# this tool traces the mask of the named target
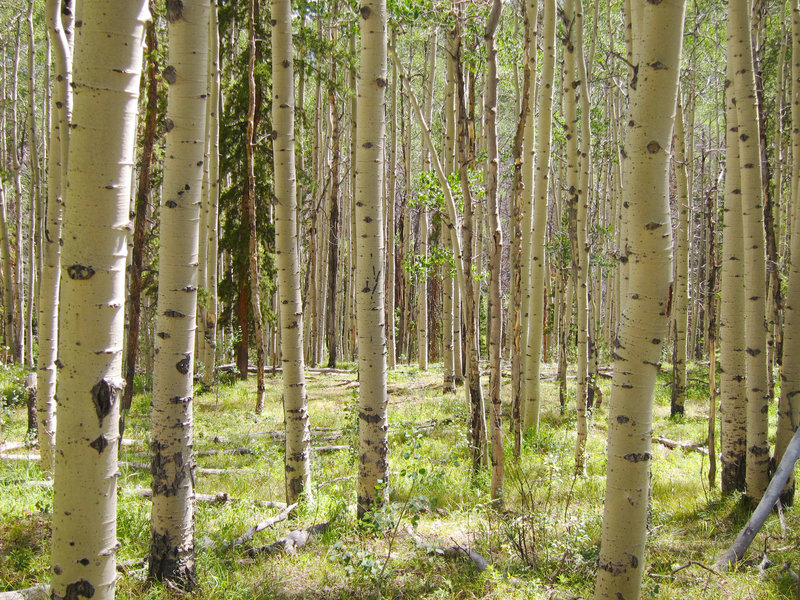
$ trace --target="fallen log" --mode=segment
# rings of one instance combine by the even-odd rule
[[[22,442],[4,442],[0,444],[0,452],[4,452],[10,450],[15,450],[25,448],[26,444]]]
[[[750,518],[733,543],[718,559],[713,566],[717,570],[723,571],[735,565],[744,555],[755,537],[761,529],[779,498],[784,487],[794,469],[795,464],[800,456],[800,427],[795,432],[762,498]]]
[[[20,590],[4,592],[0,592],[0,600],[50,600],[50,588],[46,585],[39,585]]]
[[[210,494],[195,493],[195,501],[200,503],[219,504],[244,502],[248,502],[254,505],[266,508],[274,508],[285,509],[287,505],[282,502],[267,501],[254,499],[248,500],[230,497],[226,492],[218,492]],[[142,487],[138,487],[133,489],[123,489],[123,493],[135,495],[146,498],[152,498],[152,489]]]
[[[197,467],[193,470],[196,474],[213,475],[238,474],[254,474],[259,472],[258,470],[249,468],[207,468]],[[127,461],[119,461],[118,464],[129,468],[150,470],[150,464],[146,463]]]
[[[315,367],[306,368],[306,373],[319,374],[356,374],[356,370]],[[228,363],[219,365],[215,368],[221,372],[234,372],[238,371],[238,367],[233,363]],[[275,373],[282,372],[282,367],[276,367],[268,365],[265,365],[264,369],[265,373]],[[250,364],[248,367],[248,373],[257,373],[257,365]]]
[[[243,544],[253,539],[255,534],[280,522],[287,519],[290,513],[297,507],[297,502],[286,507],[282,512],[275,516],[259,523],[249,529],[243,534],[231,542],[230,547],[235,547]]]
[[[0,455],[0,460],[15,461],[37,461],[41,460],[41,456],[37,453],[13,454],[4,453]]]
[[[696,444],[668,439],[660,436],[652,436],[653,441],[672,449],[678,448],[689,451],[694,451],[708,456],[708,450],[706,447]]]
[[[247,552],[250,557],[254,557],[258,555],[270,555],[279,553],[283,553],[291,555],[305,547],[313,536],[323,534],[328,528],[329,522],[314,525],[305,530],[301,529],[291,531],[285,536],[268,545],[248,548]]]

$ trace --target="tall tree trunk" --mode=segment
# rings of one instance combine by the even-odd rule
[[[479,330],[477,326],[477,318],[479,310],[479,295],[474,285],[475,279],[473,275],[475,227],[474,209],[468,173],[470,166],[474,161],[474,123],[470,120],[467,108],[465,77],[461,56],[462,49],[460,35],[458,37],[454,55],[456,60],[458,131],[457,139],[460,183],[463,200],[462,234],[463,278],[462,298],[464,305],[464,317],[466,328],[467,391],[471,409],[470,441],[473,470],[477,470],[485,455],[486,449],[486,422],[484,401],[480,382],[479,353]]]
[[[419,207],[419,246],[418,250],[423,266],[423,270],[417,282],[417,357],[420,370],[426,371],[428,367],[428,302],[429,298],[428,281],[433,274],[428,272],[429,239],[428,207],[422,202]],[[428,61],[425,78],[424,107],[426,123],[431,123],[436,75],[437,31],[435,27],[428,39],[427,57]],[[431,169],[431,152],[423,145],[422,154],[422,171],[426,173]]]
[[[262,316],[260,302],[256,199],[255,171],[254,154],[256,142],[255,136],[257,104],[257,93],[255,77],[255,65],[257,56],[256,45],[256,26],[259,16],[259,0],[249,0],[249,31],[248,35],[249,45],[248,72],[249,90],[246,149],[246,165],[247,181],[244,201],[247,207],[248,243],[248,273],[250,296],[250,308],[253,318],[257,360],[257,393],[255,409],[257,414],[263,410],[265,387],[264,378],[265,358],[265,345]]]
[[[726,158],[721,282],[720,339],[720,382],[721,488],[723,495],[738,491],[744,491],[746,466],[746,431],[745,354],[745,333],[741,321],[745,309],[744,286],[744,261],[739,160],[738,119],[732,85],[734,67],[730,61],[727,66],[726,115]]]
[[[769,482],[769,445],[767,437],[769,388],[767,368],[767,341],[765,287],[767,282],[766,275],[763,210],[763,196],[757,108],[747,0],[732,0],[729,4],[728,37],[728,61],[734,65],[733,91],[738,121],[739,153],[739,167],[741,171],[741,188],[744,253],[744,269],[747,415],[747,444],[746,495],[756,501],[761,498]]]
[[[116,492],[119,401],[124,383],[121,374],[125,294],[125,243],[129,212],[137,108],[145,22],[149,16],[145,1],[119,3],[112,12],[104,0],[83,0],[78,7],[73,76],[74,107],[71,125],[68,177],[69,201],[65,206],[62,258],[61,309],[72,317],[60,322],[59,355],[62,364],[57,384],[58,419],[54,487],[52,570],[52,597],[90,597],[96,600],[113,600],[116,580]]]
[[[159,255],[159,282],[156,324],[157,337],[152,406],[152,509],[149,560],[149,579],[170,581],[185,591],[192,589],[196,581],[194,541],[194,506],[193,401],[194,347],[196,326],[199,226],[205,148],[208,81],[208,44],[209,0],[186,0],[178,7],[168,5],[169,65],[164,75],[169,86],[167,118],[172,124],[166,135]]]
[[[34,4],[33,0],[29,0],[27,19],[28,43],[28,102],[27,119],[29,158],[29,203],[28,252],[28,278],[27,303],[24,328],[26,337],[24,361],[25,366],[34,367],[33,346],[33,316],[37,285],[39,273],[37,267],[36,255],[41,245],[38,229],[38,216],[42,211],[42,206],[40,190],[40,168],[36,119],[35,68],[35,53],[34,24],[33,20]]]
[[[528,296],[528,321],[525,359],[524,418],[524,429],[538,429],[541,399],[539,384],[544,313],[545,249],[545,233],[547,217],[548,181],[550,166],[553,91],[555,67],[555,31],[556,11],[555,0],[544,0],[542,45],[544,50],[541,77],[538,89],[538,115],[535,160],[531,157],[533,203],[531,248],[525,251],[531,254],[531,269]]]
[[[218,19],[218,8],[216,0],[212,0],[210,8],[209,29],[209,65],[208,82],[209,88],[206,118],[205,195],[202,200],[205,227],[200,229],[201,243],[200,265],[202,269],[199,284],[204,290],[204,300],[198,308],[199,314],[198,356],[197,360],[202,364],[201,379],[205,386],[210,387],[214,381],[215,374],[218,301],[217,294],[218,247],[219,156],[220,67]]]
[[[151,200],[151,175],[158,115],[158,42],[155,23],[151,20],[147,24],[146,35],[147,59],[147,76],[146,103],[144,119],[144,130],[141,141],[141,154],[136,193],[132,254],[130,267],[128,329],[126,353],[124,362],[126,383],[121,409],[123,413],[123,426],[125,411],[130,409],[133,396],[141,318],[142,275],[148,214]]]
[[[362,519],[383,495],[383,488],[388,476],[388,461],[386,363],[384,284],[385,270],[382,205],[385,131],[384,99],[387,82],[387,20],[385,0],[364,0],[360,9],[361,42],[357,113],[356,176],[356,233],[358,249],[356,275],[360,392],[359,405],[359,446],[358,517]]]
[[[538,2],[526,2],[521,5],[525,24],[525,63],[523,71],[522,93],[519,92],[517,69],[515,64],[515,96],[519,97],[517,104],[519,118],[517,124],[511,152],[514,163],[510,207],[511,217],[509,227],[511,235],[510,264],[509,321],[511,365],[512,431],[514,438],[514,456],[519,458],[521,451],[521,439],[523,427],[524,409],[522,402],[522,379],[523,347],[527,346],[528,305],[522,306],[523,293],[522,288],[524,281],[527,288],[530,274],[522,275],[521,268],[523,247],[528,259],[530,244],[523,244],[523,222],[527,223],[524,217],[531,208],[526,201],[525,182],[530,186],[531,178],[524,175],[524,171],[530,169],[532,154],[533,121],[534,115],[531,108],[534,98],[531,82],[536,78],[535,43],[536,19],[532,12],[538,15]],[[514,28],[518,32],[518,20],[515,16]],[[526,228],[526,242],[530,239],[530,231]]]
[[[339,262],[339,239],[340,235],[339,218],[340,209],[339,204],[339,192],[340,186],[339,175],[341,159],[340,154],[340,130],[336,99],[336,89],[337,78],[335,53],[333,53],[330,64],[328,99],[332,129],[330,137],[331,141],[330,187],[328,204],[329,228],[329,242],[327,246],[327,267],[328,271],[327,286],[326,325],[326,343],[328,351],[328,368],[335,368],[338,356],[337,305],[337,281]],[[338,37],[334,26],[332,33],[331,45],[335,48]],[[334,21],[338,12],[338,8],[334,8]]]
[[[686,398],[686,334],[688,326],[688,265],[689,259],[688,236],[690,225],[689,213],[690,203],[685,152],[685,135],[683,113],[683,104],[679,98],[676,113],[673,146],[673,163],[676,181],[677,220],[674,229],[676,236],[674,252],[675,275],[674,279],[672,324],[673,332],[673,375],[671,399],[671,415],[684,414]]]
[[[614,369],[609,416],[608,467],[602,536],[594,596],[596,600],[614,598],[639,599],[641,590],[648,509],[653,396],[663,340],[668,331],[669,288],[672,282],[671,235],[668,190],[668,168],[680,62],[684,9],[683,0],[654,4],[641,0],[631,0],[631,14],[634,75],[629,84],[630,105],[625,137],[624,186],[623,190],[629,277],[628,293],[614,349]]]
[[[273,141],[273,154],[275,177],[276,242],[281,334],[280,338],[283,372],[283,398],[286,433],[285,467],[287,504],[295,502],[304,494],[310,493],[310,442],[303,351],[303,307],[300,292],[300,265],[297,240],[297,209],[294,128],[295,116],[294,69],[292,38],[292,13],[290,0],[272,0],[272,46],[273,64],[281,66],[273,71],[272,123],[275,134]]]
[[[399,126],[398,120],[397,91],[399,81],[396,64],[392,66],[391,100],[390,104],[391,136],[388,165],[387,230],[386,259],[387,267],[386,323],[387,327],[388,369],[394,369],[397,361],[397,354],[395,330],[395,310],[396,284],[395,255],[396,197],[397,137]],[[396,33],[393,28],[391,35],[391,45],[394,46],[396,42]],[[350,244],[352,253],[353,236],[351,232]]]
[[[497,88],[498,84],[497,61],[497,50],[495,46],[495,34],[503,6],[503,0],[494,0],[486,26],[484,36],[488,60],[488,69],[484,99],[485,131],[488,154],[487,165],[486,190],[488,218],[488,227],[491,238],[489,250],[489,297],[492,308],[490,334],[489,338],[491,423],[491,462],[492,466],[491,497],[502,505],[504,478],[504,455],[502,437],[502,417],[501,384],[502,380],[501,359],[502,348],[501,341],[502,317],[501,294],[501,268],[503,248],[503,242],[498,203],[499,152],[497,145]]]
[[[58,305],[60,276],[61,230],[69,135],[69,117],[71,110],[72,96],[69,84],[71,73],[71,55],[62,18],[60,0],[48,0],[46,9],[49,33],[55,53],[55,76],[51,102],[50,155],[48,163],[47,206],[42,252],[44,258],[39,299],[39,343],[37,381],[37,413],[38,435],[43,471],[50,474],[53,470],[56,421],[55,400],[57,370],[56,365],[58,342]]]

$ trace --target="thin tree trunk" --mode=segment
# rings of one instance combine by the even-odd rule
[[[46,8],[49,34],[55,51],[55,78],[51,100],[50,157],[48,163],[48,183],[47,216],[41,252],[44,258],[39,299],[39,343],[37,381],[37,414],[38,434],[43,471],[48,474],[53,472],[56,421],[55,400],[57,370],[56,365],[58,342],[58,305],[60,276],[61,226],[69,134],[69,116],[71,111],[72,97],[69,84],[71,69],[71,56],[62,20],[60,0],[49,0]],[[8,280],[6,267],[4,263],[4,280]]]
[[[497,195],[500,158],[497,143],[497,88],[498,84],[497,61],[497,51],[495,45],[495,34],[503,6],[503,0],[494,0],[485,30],[484,37],[488,60],[488,69],[484,99],[485,131],[488,154],[487,166],[486,189],[488,220],[488,228],[491,234],[489,265],[489,298],[492,308],[490,334],[489,338],[491,423],[491,462],[492,466],[491,497],[502,506],[504,478],[504,455],[502,438],[501,365],[501,338],[502,318],[501,295],[501,270],[503,242]]]
[[[676,109],[675,128],[673,143],[673,162],[676,180],[677,196],[677,220],[674,228],[676,239],[674,251],[675,283],[673,290],[673,313],[672,317],[673,337],[673,375],[671,401],[671,415],[684,414],[686,398],[686,334],[688,326],[688,274],[689,252],[688,243],[690,202],[685,152],[685,135],[682,103],[679,94],[678,105]]]
[[[250,308],[253,318],[257,360],[257,383],[255,412],[259,413],[263,410],[265,387],[264,379],[265,355],[265,343],[260,302],[256,201],[255,169],[254,154],[256,142],[255,135],[257,104],[257,94],[255,77],[256,49],[256,26],[259,16],[259,0],[249,0],[249,48],[248,71],[249,92],[246,149],[246,165],[247,181],[244,201],[247,207],[248,243],[248,273],[250,297]]]
[[[359,439],[358,518],[363,519],[367,512],[383,497],[388,475],[388,463],[386,359],[384,284],[385,268],[382,206],[385,130],[384,99],[387,82],[387,20],[385,0],[364,0],[360,9],[361,46],[357,112],[356,177],[356,232],[358,252],[356,275],[360,391],[359,404]]]
[[[740,183],[738,129],[738,119],[732,86],[728,84],[726,95],[726,160],[721,281],[720,340],[720,382],[721,488],[723,495],[745,490],[746,438],[745,347],[744,329],[741,322],[744,311],[744,259]],[[733,80],[733,65],[728,61],[727,74],[729,82]]]
[[[286,432],[285,470],[287,503],[292,504],[311,491],[310,440],[303,349],[303,307],[300,291],[300,267],[297,238],[297,208],[294,131],[295,116],[294,67],[292,39],[292,13],[290,0],[272,0],[272,44],[273,64],[281,66],[273,71],[272,118],[275,135],[273,141],[273,155],[275,175],[275,202],[278,291],[280,295],[280,337],[283,372],[283,398]]]
[[[146,35],[147,57],[147,74],[146,105],[144,119],[144,130],[141,142],[141,154],[136,193],[132,255],[130,270],[129,293],[128,333],[125,360],[125,373],[126,383],[121,409],[123,413],[123,425],[125,411],[130,409],[133,396],[141,318],[142,275],[148,214],[151,200],[151,175],[158,115],[158,42],[155,23],[151,20],[147,24]]]

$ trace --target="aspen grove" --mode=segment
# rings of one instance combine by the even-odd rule
[[[794,505],[800,438],[800,196],[800,0],[20,0],[0,2],[0,600],[160,599],[585,598],[621,600],[703,598],[775,600],[800,597],[800,514]]]

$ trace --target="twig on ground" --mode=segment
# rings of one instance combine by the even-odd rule
[[[305,547],[313,536],[321,534],[325,532],[329,526],[328,522],[314,525],[305,530],[301,529],[291,531],[285,536],[268,545],[248,548],[247,552],[250,557],[263,554],[269,555],[279,553],[293,554]]]
[[[233,547],[239,546],[253,539],[256,533],[273,526],[278,523],[287,519],[290,513],[297,507],[297,502],[288,506],[277,515],[264,521],[260,522],[246,531],[246,532],[231,542],[230,546]]]

